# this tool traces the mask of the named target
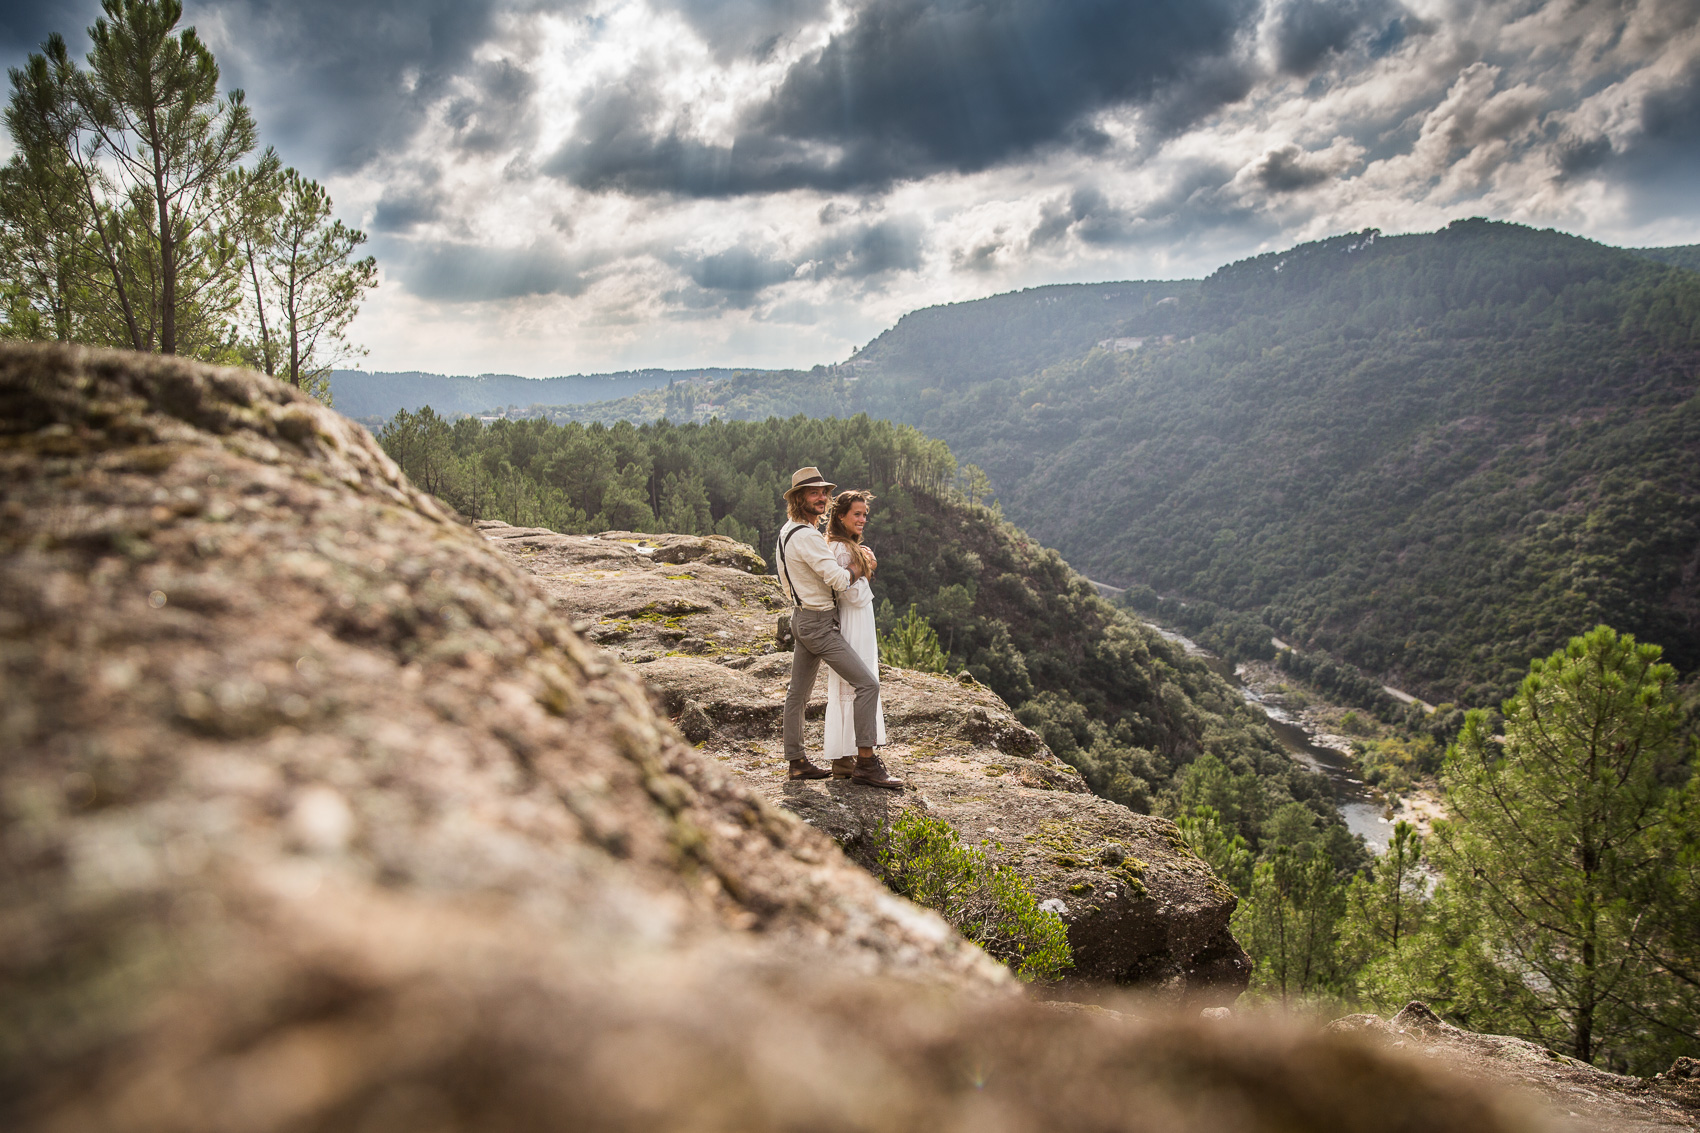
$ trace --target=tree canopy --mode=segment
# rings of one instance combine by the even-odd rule
[[[16,151],[0,174],[0,289],[6,304],[0,331],[11,337],[46,338],[257,365],[328,398],[327,374],[362,294],[376,282],[372,260],[348,261],[364,236],[331,219],[331,202],[320,186],[281,166],[270,149],[255,155],[259,130],[240,90],[219,95],[219,66],[193,28],[177,29],[183,13],[178,0],[102,0],[103,15],[91,28],[87,68],[77,66],[58,33],[10,75],[12,90],[5,117]]]

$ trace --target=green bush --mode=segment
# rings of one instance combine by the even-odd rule
[[[877,857],[885,881],[894,892],[937,911],[965,937],[1011,968],[1021,980],[1054,980],[1074,964],[1064,925],[1058,914],[1041,909],[1025,882],[1012,868],[990,864],[982,852],[962,844],[954,829],[942,820],[909,811],[882,833]]]
[[[911,605],[905,617],[879,636],[879,656],[882,663],[895,667],[942,674],[948,666],[948,660],[942,649],[936,632],[920,613],[916,606]]]

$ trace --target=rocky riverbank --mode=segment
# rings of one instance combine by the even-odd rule
[[[1293,677],[1264,661],[1239,662],[1234,668],[1235,677],[1262,705],[1280,710],[1301,729],[1310,744],[1336,752],[1356,768],[1360,779],[1364,773],[1355,743],[1362,739],[1364,730],[1378,728],[1359,711],[1325,702],[1317,693],[1299,691]],[[1367,796],[1382,807],[1382,817],[1386,822],[1409,821],[1424,839],[1428,838],[1435,820],[1446,818],[1445,802],[1438,783],[1432,776],[1418,775],[1399,788],[1363,783]]]

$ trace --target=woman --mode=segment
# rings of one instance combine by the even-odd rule
[[[878,648],[870,580],[878,564],[872,550],[861,542],[874,496],[865,490],[851,490],[837,494],[827,512],[827,540],[840,566],[848,569],[853,561],[859,565],[862,577],[838,596],[840,634],[872,672],[878,672]],[[825,721],[825,758],[832,760],[849,760],[857,754],[853,716],[854,689],[829,668],[827,678],[827,705]],[[877,744],[887,743],[882,704],[879,708]],[[847,762],[834,767],[851,766]]]

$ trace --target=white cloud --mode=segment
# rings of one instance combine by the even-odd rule
[[[1617,244],[1700,242],[1700,199],[1683,176],[1700,171],[1700,5],[1693,0],[1198,0],[1199,19],[1220,21],[1156,59],[1147,85],[1080,55],[1119,28],[1064,0],[583,0],[420,0],[424,8],[380,0],[358,10],[311,0],[315,23],[290,22],[275,0],[225,0],[191,9],[288,160],[327,183],[343,215],[370,230],[385,280],[355,325],[375,367],[555,373],[659,364],[808,364],[836,359],[911,308],[1049,282],[1203,274],[1232,259],[1341,230],[1420,231],[1471,214],[1559,227]],[[1075,53],[999,53],[997,34],[1050,30]],[[875,9],[891,26],[872,39],[857,19]],[[835,73],[858,104],[829,105]]]

